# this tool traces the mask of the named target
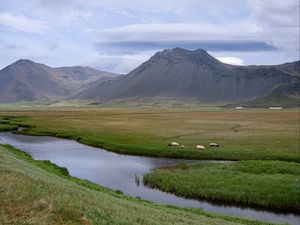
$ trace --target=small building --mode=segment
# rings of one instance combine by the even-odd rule
[[[242,106],[238,106],[234,108],[239,110],[241,109],[244,109],[244,107]]]
[[[270,110],[280,110],[284,107],[269,107]]]

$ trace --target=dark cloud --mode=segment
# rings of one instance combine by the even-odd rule
[[[0,47],[7,50],[21,50],[19,49],[23,50],[27,48],[26,44],[11,43],[7,43],[7,42],[0,39]]]
[[[147,51],[157,49],[162,49],[178,47],[189,49],[197,49],[201,48],[210,51],[256,51],[274,51],[278,49],[274,46],[262,41],[256,41],[242,40],[238,41],[226,40],[211,41],[207,40],[202,40],[200,41],[186,41],[178,42],[180,41],[162,42],[142,42],[138,41],[122,42],[98,43],[96,45],[97,50],[101,53],[109,53],[114,54],[112,53],[125,54],[133,54],[140,51]]]

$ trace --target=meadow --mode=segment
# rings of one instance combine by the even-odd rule
[[[33,135],[47,135],[73,139],[86,144],[125,154],[175,158],[198,159],[235,160],[252,159],[289,161],[300,162],[299,145],[299,112],[295,110],[272,111],[259,109],[239,111],[234,110],[209,108],[201,109],[137,109],[79,108],[36,108],[20,109],[0,110],[0,130],[16,129],[17,126],[28,126],[29,128],[22,132]],[[174,140],[185,146],[185,148],[174,148],[166,146]],[[212,149],[208,146],[210,142],[218,143],[221,147]],[[197,144],[204,145],[207,149],[202,151],[195,148]],[[19,118],[10,117],[5,119],[5,116],[19,116]]]

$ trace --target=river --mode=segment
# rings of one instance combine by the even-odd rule
[[[127,195],[144,199],[163,204],[169,204],[184,207],[202,208],[207,211],[217,212],[218,213],[234,215],[246,218],[250,218],[278,223],[286,223],[298,225],[300,220],[300,215],[292,213],[274,212],[261,209],[225,204],[218,204],[203,200],[197,200],[187,199],[144,186],[142,180],[144,174],[148,173],[153,169],[160,166],[176,164],[183,162],[192,162],[188,160],[164,159],[157,158],[123,155],[96,148],[81,144],[75,141],[50,137],[20,135],[4,132],[0,134],[0,143],[5,144],[9,144],[30,154],[34,159],[41,160],[49,160],[59,166],[67,168],[71,176],[86,179],[105,187],[116,190],[120,190]]]

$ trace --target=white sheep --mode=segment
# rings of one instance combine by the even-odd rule
[[[178,147],[179,145],[179,143],[175,142],[171,142],[171,143],[167,145],[173,147]]]
[[[200,145],[196,145],[196,148],[199,149],[204,150],[206,148],[204,146]]]
[[[219,147],[219,144],[215,143],[210,143],[210,147]]]

